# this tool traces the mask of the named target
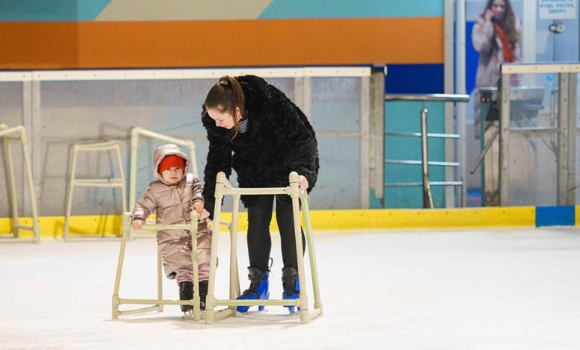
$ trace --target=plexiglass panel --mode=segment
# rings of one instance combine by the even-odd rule
[[[124,169],[127,182],[129,178],[130,132],[136,126],[161,134],[195,142],[198,174],[202,180],[208,148],[206,132],[201,123],[200,114],[204,100],[215,79],[198,80],[42,82],[40,114],[42,129],[41,141],[43,170],[41,175],[43,179],[40,208],[42,215],[64,215],[72,154],[72,146],[76,143],[100,142],[106,140],[117,140],[121,143]],[[346,140],[331,133],[339,131],[360,131],[360,85],[358,78],[313,78],[311,88],[312,96],[310,117],[317,132],[322,129],[332,134],[319,136],[320,153],[338,161],[322,162],[321,178],[345,188],[342,192],[329,190],[322,195],[321,180],[312,199],[312,206],[320,208],[355,208],[359,206],[359,185],[353,185],[352,178],[359,177],[360,139],[356,137]],[[73,215],[96,215],[121,213],[120,191],[107,188],[86,188],[76,187],[73,199]],[[76,178],[96,178],[118,176],[118,171],[113,154],[79,153]],[[150,182],[155,180],[152,170],[152,157],[154,150],[166,142],[140,137],[138,149],[136,199],[141,198]],[[295,91],[295,79],[291,78],[265,79],[281,90],[292,100],[296,101],[304,93]],[[226,200],[224,210],[231,211],[231,200]],[[332,155],[338,143],[341,150],[338,157]],[[344,177],[344,169],[352,170],[353,176]],[[235,171],[230,179],[237,186]]]
[[[361,93],[361,87],[360,78],[311,78],[311,111],[309,118],[317,135],[320,157],[320,171],[317,185],[312,197],[313,208],[336,209],[345,209],[360,208],[360,137],[342,136],[336,134],[341,132],[360,133]]]
[[[316,187],[314,189],[311,197],[311,209],[356,209],[360,208],[360,141],[358,137],[318,137],[318,143],[320,159],[320,169]]]
[[[550,128],[557,127],[558,103],[558,74],[527,74],[525,75],[512,75],[512,83],[511,92],[510,117],[511,121],[510,126],[511,129]]]
[[[557,74],[525,74],[525,75],[511,75],[511,86],[509,153],[509,204],[513,206],[524,205],[557,205],[557,185],[558,173],[557,166],[558,142],[557,136],[559,91]]]
[[[71,169],[73,145],[115,140],[120,143],[123,168],[126,182],[129,186],[131,145],[131,129],[138,127],[164,135],[196,142],[195,154],[198,175],[202,180],[208,149],[206,132],[201,123],[202,105],[211,86],[216,83],[216,79],[192,79],[188,80],[160,80],[40,81],[33,100],[31,91],[26,95],[32,110],[30,116],[23,118],[23,83],[0,83],[0,122],[15,126],[25,122],[34,126],[29,132],[29,138],[34,140],[31,156],[36,157],[36,174],[41,183],[37,185],[39,214],[43,216],[63,216],[65,212]],[[265,78],[268,82],[277,87],[306,112],[317,134],[321,163],[318,185],[311,199],[312,207],[318,209],[360,208],[361,78],[320,78]],[[121,190],[108,188],[76,187],[73,198],[72,215],[100,215],[121,213]],[[76,178],[107,178],[120,176],[115,152],[81,152],[77,157]],[[137,177],[135,201],[143,196],[149,183],[154,180],[152,155],[155,149],[166,142],[140,136],[137,150]],[[19,193],[27,193],[21,180],[24,176],[21,149],[15,144],[13,150],[15,157],[17,186]],[[1,217],[9,216],[8,203],[0,205]],[[226,199],[224,210],[231,211],[231,199]],[[6,199],[6,184],[1,182],[0,189]],[[229,180],[237,186],[235,171]],[[4,176],[5,166],[0,171]]]
[[[0,82],[0,123],[6,124],[10,127],[12,127],[23,124],[23,82]]]
[[[552,135],[529,133],[514,133],[510,133],[509,152],[509,202],[510,206],[530,205],[557,205],[557,156],[558,148],[556,136]]]
[[[42,215],[63,215],[70,169],[70,162],[73,144],[118,140],[121,144],[125,174],[128,182],[129,173],[130,137],[131,130],[136,126],[165,135],[196,142],[205,139],[205,130],[201,124],[201,107],[207,93],[216,80],[111,81],[41,82],[41,92],[42,157],[43,168],[41,177],[45,180],[42,187],[40,208]],[[106,214],[121,213],[120,191],[107,188],[84,188],[76,187],[73,199],[73,215]],[[76,177],[96,178],[119,175],[116,163],[110,164],[109,155],[83,152],[79,154]],[[152,158],[154,150],[164,142],[141,137],[139,143],[136,197],[141,198],[150,182],[155,180],[152,169]],[[195,149],[199,169],[203,169],[208,146],[200,142]]]
[[[316,131],[321,132],[356,132],[360,131],[360,78],[311,78],[312,103],[311,122]]]

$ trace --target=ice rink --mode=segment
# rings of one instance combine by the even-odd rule
[[[298,316],[289,316],[284,308],[269,306],[267,312],[226,319],[211,325],[182,318],[179,306],[165,306],[165,312],[111,319],[111,300],[120,245],[120,241],[65,242],[45,239],[39,244],[0,244],[0,349],[266,349],[461,349],[551,349],[580,349],[580,231],[570,228],[550,229],[451,231],[357,232],[315,232],[315,243],[324,315],[305,325],[300,325]],[[156,242],[152,239],[139,239],[128,242],[120,298],[156,298]],[[216,297],[227,296],[228,236],[221,234]],[[280,247],[278,237],[274,233],[271,296],[280,299],[282,291]],[[240,271],[242,290],[248,286],[245,236],[240,235]],[[164,292],[167,299],[179,299],[175,282],[164,279]],[[126,310],[135,306],[121,305]]]

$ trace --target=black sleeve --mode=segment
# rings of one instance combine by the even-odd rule
[[[272,123],[276,126],[277,137],[292,150],[289,155],[290,159],[291,169],[301,175],[305,176],[309,183],[308,192],[312,189],[316,183],[319,167],[319,157],[316,136],[312,127],[304,113],[279,90],[272,88],[272,98],[267,109],[277,112],[270,114],[271,118],[277,119]]]
[[[207,136],[209,143],[209,149],[207,157],[207,161],[204,172],[204,186],[203,195],[205,199],[205,208],[210,214],[210,218],[213,218],[214,207],[215,203],[215,191],[216,177],[219,171],[223,171],[229,179],[231,173],[232,153],[229,140],[227,137],[229,134],[226,129],[221,130],[216,126],[214,121],[208,116],[205,110],[202,113],[202,122],[207,131]]]

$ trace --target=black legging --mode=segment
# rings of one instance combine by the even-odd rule
[[[248,208],[248,227],[247,240],[250,266],[259,269],[264,272],[269,271],[269,261],[271,249],[271,239],[269,227],[272,216],[274,195],[261,195],[256,197],[256,201]],[[292,267],[297,268],[297,259],[292,206],[291,202],[286,200],[282,201],[279,196],[276,196],[276,217],[281,237],[281,244],[284,267]],[[303,255],[305,250],[305,237],[301,227],[302,239]]]

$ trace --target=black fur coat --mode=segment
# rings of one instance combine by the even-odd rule
[[[209,147],[204,175],[205,187],[204,186],[205,208],[213,215],[215,199],[215,185],[217,172],[223,171],[229,179],[232,167],[237,173],[239,188],[264,187],[288,187],[290,172],[295,171],[300,175],[305,176],[309,184],[308,191],[312,190],[316,183],[319,167],[319,158],[315,133],[303,112],[278,89],[257,76],[247,75],[236,77],[242,87],[246,101],[246,116],[248,120],[248,127],[246,133],[239,133],[232,141],[233,130],[217,127],[215,121],[203,110],[202,115],[202,122],[207,131]],[[242,201],[246,207],[252,206],[254,196],[242,196]]]

